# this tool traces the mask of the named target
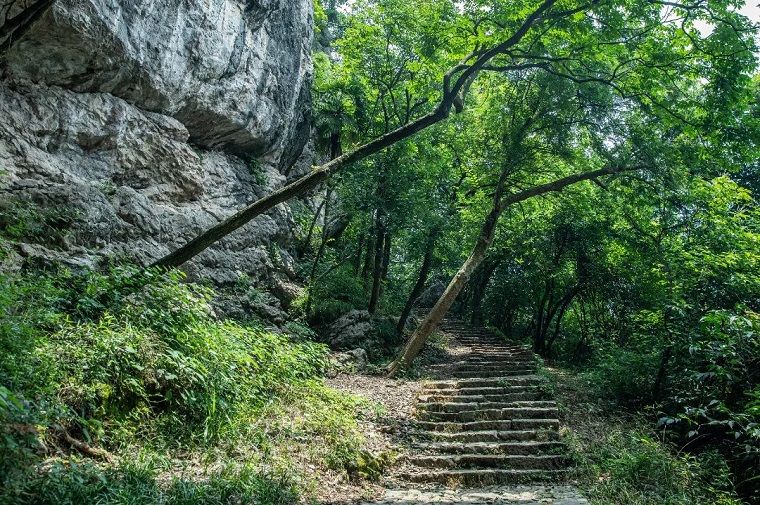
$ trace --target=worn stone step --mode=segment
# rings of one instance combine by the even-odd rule
[[[532,363],[536,362],[532,356],[528,356],[505,354],[506,355],[490,356],[467,355],[461,360],[454,364],[457,365],[476,365],[485,364],[501,365],[507,363],[521,363],[525,362]]]
[[[462,432],[483,431],[536,430],[554,429],[559,430],[559,420],[555,418],[542,419],[534,418],[528,418],[526,419],[480,420],[467,422],[455,421],[438,421],[416,420],[415,425],[421,430],[454,433]]]
[[[455,363],[454,366],[458,370],[462,371],[475,370],[495,370],[507,368],[535,367],[535,361],[531,360],[517,359],[508,359],[510,360],[492,361],[483,361],[471,360]]]
[[[538,384],[544,382],[541,378],[534,374],[527,374],[520,376],[512,376],[485,378],[465,378],[457,380],[448,380],[432,381],[425,384],[422,388],[431,389],[460,389],[471,388],[498,387],[502,388],[515,385]]]
[[[467,370],[463,371],[459,370],[453,370],[452,375],[456,378],[485,378],[498,377],[496,378],[512,376],[528,375],[535,372],[535,367],[531,368],[512,369],[506,368],[492,370]]]
[[[470,487],[503,484],[519,484],[540,481],[560,481],[567,475],[567,470],[532,470],[500,469],[474,469],[427,471],[420,469],[403,473],[400,477],[410,482],[421,483],[435,483],[453,487],[462,486]]]
[[[565,447],[563,443],[556,440],[550,441],[540,441],[528,440],[507,442],[501,441],[470,441],[466,442],[448,441],[426,442],[413,444],[412,448],[425,454],[464,454],[468,453],[514,455],[558,455],[564,453]]]
[[[499,430],[465,431],[452,433],[443,431],[419,431],[412,434],[413,438],[420,440],[447,442],[458,442],[467,443],[490,442],[519,441],[546,441],[557,440],[559,437],[559,431],[552,429],[534,429],[532,430]]]
[[[558,409],[539,407],[535,408],[529,407],[519,407],[519,408],[485,409],[470,410],[455,412],[440,412],[420,411],[418,414],[419,419],[426,421],[448,421],[467,422],[481,420],[502,420],[546,418],[553,418],[558,417]]]
[[[424,389],[421,393],[421,397],[430,396],[440,396],[450,398],[456,398],[460,396],[481,396],[508,395],[524,393],[536,393],[542,395],[547,395],[539,386],[534,384],[522,385],[517,384],[512,386],[486,387],[462,388],[454,389],[456,388],[430,388]]]
[[[496,340],[485,337],[480,337],[464,338],[458,337],[453,341],[459,345],[472,346],[477,346],[479,347],[497,350],[519,350],[514,345],[508,344],[502,340]]]
[[[467,403],[502,402],[540,400],[544,400],[547,394],[536,387],[527,387],[522,390],[504,393],[488,394],[475,394],[471,395],[451,393],[424,394],[418,397],[418,401],[422,403],[452,402]]]
[[[408,461],[415,466],[425,468],[450,469],[497,468],[541,470],[548,470],[559,469],[566,465],[567,458],[563,455],[513,455],[468,453],[455,455],[416,455],[408,457]]]
[[[488,410],[518,408],[557,408],[556,402],[548,400],[512,401],[508,402],[462,402],[458,401],[420,403],[417,407],[419,411],[434,412],[443,412],[448,413],[479,410]]]
[[[532,363],[527,362],[523,363],[513,363],[505,365],[489,365],[485,366],[473,365],[464,365],[452,369],[452,373],[456,372],[461,373],[496,373],[509,372],[510,376],[515,374],[512,372],[523,371],[527,371],[530,373],[535,373],[537,367]]]
[[[516,361],[526,361],[535,362],[534,356],[523,352],[514,352],[492,353],[485,352],[479,353],[469,353],[463,356],[463,360],[475,363],[478,363],[486,361],[494,361],[499,362],[515,360]]]
[[[532,354],[527,350],[514,348],[504,348],[500,347],[496,348],[490,347],[485,348],[481,346],[467,346],[467,353],[464,355],[469,358],[484,358],[482,359],[496,358],[504,356],[516,356],[533,358]]]
[[[489,369],[518,368],[527,366],[531,367],[535,366],[535,361],[524,359],[505,359],[503,360],[491,360],[487,361],[469,360],[465,360],[447,364],[441,364],[431,365],[430,368],[435,370],[442,369],[470,370]]]

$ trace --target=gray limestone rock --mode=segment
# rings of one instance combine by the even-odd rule
[[[308,169],[314,151],[304,150],[309,134],[312,20],[312,0],[210,0],[202,2],[107,0],[58,0],[22,39],[18,40],[0,64],[0,221],[24,216],[46,220],[43,236],[28,240],[36,247],[25,247],[22,256],[55,260],[68,257],[78,264],[93,264],[103,257],[127,257],[145,264],[158,258],[251,202],[280,186],[296,173]],[[286,252],[291,247],[293,222],[289,205],[280,205],[210,248],[185,267],[192,276],[202,276],[220,284],[234,284],[242,271],[253,280],[270,282],[275,271],[293,274],[292,260]],[[282,252],[270,259],[271,250]]]
[[[376,339],[377,333],[374,327],[371,314],[365,310],[353,310],[339,318],[328,326],[325,332],[329,345],[334,349],[352,349],[357,347],[361,347],[368,342]]]
[[[7,54],[6,80],[25,80],[64,87],[77,92],[101,92],[122,98],[141,109],[175,117],[186,126],[192,142],[202,146],[270,156],[270,161],[289,162],[298,157],[309,134],[309,95],[311,74],[312,0],[206,0],[202,2],[111,0],[57,0],[53,6]]]

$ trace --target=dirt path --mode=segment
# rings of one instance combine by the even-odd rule
[[[532,351],[522,346],[509,344],[484,329],[449,320],[441,329],[450,339],[446,354],[435,356],[424,370],[432,379],[423,381],[396,381],[379,377],[351,376],[335,379],[331,385],[369,398],[383,405],[386,413],[372,426],[368,426],[369,442],[373,451],[393,450],[398,453],[397,461],[381,486],[364,492],[375,497],[357,501],[363,505],[462,504],[532,504],[579,505],[588,503],[573,488],[562,484],[568,468],[564,445],[560,438],[557,407],[537,373]],[[352,503],[337,500],[329,503]]]

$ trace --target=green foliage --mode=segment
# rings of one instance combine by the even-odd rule
[[[50,206],[42,207],[26,201],[15,201],[0,206],[0,235],[11,240],[32,242],[54,247],[61,247],[66,239],[79,216],[79,212],[63,206]]]
[[[262,167],[261,162],[258,158],[251,156],[248,161],[248,166],[249,172],[253,178],[254,184],[260,187],[266,187],[269,181],[268,176],[264,168]]]
[[[354,468],[364,442],[354,420],[360,403],[325,387],[319,380],[326,367],[326,348],[308,341],[314,332],[302,325],[291,324],[298,341],[257,326],[213,319],[209,304],[214,293],[208,288],[185,282],[181,273],[117,268],[108,275],[91,272],[76,274],[66,271],[4,276],[0,291],[0,409],[0,499],[16,503],[58,503],[70,501],[120,503],[126,499],[136,503],[218,503],[243,500],[258,503],[291,503],[304,486],[291,461],[344,471]],[[46,461],[65,435],[117,453],[144,447],[149,460],[140,466],[87,463],[70,456]],[[168,471],[181,462],[186,450],[214,463],[194,473],[204,474],[201,480]],[[210,450],[215,447],[247,451],[246,465]],[[271,436],[277,425],[283,427],[279,436]],[[161,462],[154,450],[166,455]]]
[[[324,324],[332,322],[344,314],[356,308],[364,308],[367,298],[361,278],[358,278],[350,267],[341,267],[331,272],[310,288],[310,293],[312,308],[311,312],[306,315],[311,324]],[[303,305],[304,301],[293,304],[297,307]]]
[[[728,466],[720,456],[714,453],[705,453],[697,457],[673,454],[665,444],[641,432],[616,429],[605,433],[600,433],[592,445],[584,448],[580,470],[586,480],[591,496],[591,502],[597,504],[624,503],[634,505],[684,505],[696,503],[711,503],[725,505],[737,505],[741,503],[732,493],[732,484]]]
[[[162,467],[154,461],[123,462],[113,467],[99,466],[90,462],[75,459],[68,461],[56,461],[41,474],[32,476],[13,490],[13,495],[6,495],[7,503],[0,495],[0,503],[55,505],[64,503],[139,504],[198,504],[255,503],[263,505],[290,505],[298,500],[298,486],[288,475],[266,475],[250,465],[239,467],[227,467],[214,471],[203,480],[199,481],[183,475],[175,475],[162,482],[160,478]]]

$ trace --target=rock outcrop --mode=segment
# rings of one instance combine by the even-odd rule
[[[312,0],[208,0],[203,2],[104,0],[58,0],[11,49],[0,64],[0,202],[7,221],[27,206],[40,211],[23,214],[28,220],[63,213],[57,224],[68,228],[60,240],[33,248],[36,255],[47,248],[81,262],[117,255],[148,263],[309,167],[312,160],[303,152],[309,136],[312,20]],[[187,266],[220,283],[232,282],[242,271],[254,279],[268,278],[287,254],[292,235],[291,209],[284,204],[220,242]]]

